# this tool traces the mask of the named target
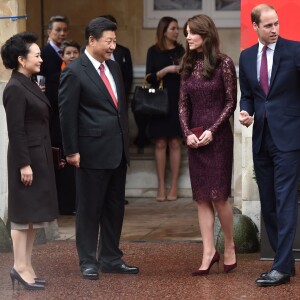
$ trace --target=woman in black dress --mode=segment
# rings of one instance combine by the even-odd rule
[[[3,92],[3,101],[6,114],[9,141],[7,158],[8,168],[8,218],[11,223],[11,235],[13,243],[14,265],[10,273],[13,284],[16,280],[27,289],[36,290],[44,289],[45,280],[38,278],[32,266],[31,258],[36,228],[43,228],[56,219],[58,214],[58,207],[49,128],[50,103],[36,82],[32,80],[32,76],[40,71],[42,61],[39,48],[36,43],[37,38],[36,34],[24,32],[15,35],[6,41],[1,50],[1,56],[5,67],[13,70],[11,77]]]
[[[188,147],[189,167],[193,197],[197,201],[199,225],[203,242],[203,257],[201,267],[192,275],[207,275],[213,263],[219,263],[220,257],[214,246],[214,222],[215,218],[214,207],[216,208],[224,234],[224,271],[228,272],[236,268],[235,246],[233,239],[233,214],[231,204],[227,201],[230,194],[233,154],[233,136],[229,120],[236,107],[237,97],[237,81],[235,67],[231,58],[219,51],[219,38],[217,30],[211,18],[205,15],[198,15],[189,19],[184,27],[187,44],[186,56],[184,58],[179,106],[180,119],[183,132]],[[192,129],[203,126],[203,133],[194,134]]]
[[[156,35],[157,40],[156,44],[149,48],[147,53],[146,74],[150,74],[147,81],[155,87],[159,87],[159,81],[163,79],[163,86],[167,88],[170,105],[169,114],[165,117],[153,117],[150,122],[149,127],[149,137],[153,139],[155,143],[155,154],[158,182],[157,201],[172,200],[177,200],[177,189],[181,155],[181,131],[178,114],[179,89],[180,85],[179,64],[184,53],[184,49],[177,41],[179,30],[177,20],[171,17],[163,17],[159,22]],[[166,166],[167,148],[169,149],[171,181],[170,184],[170,189],[166,198],[165,172]]]

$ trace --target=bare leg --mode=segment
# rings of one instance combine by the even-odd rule
[[[168,200],[176,200],[177,198],[178,180],[180,168],[181,156],[181,150],[180,139],[178,138],[174,138],[169,140],[170,158],[170,163],[171,179],[170,190],[167,197]]]
[[[35,278],[37,277],[35,272],[33,269],[31,260],[32,256],[33,245],[34,243],[36,231],[35,228],[34,230],[31,223],[28,232],[28,234],[26,246],[27,266],[27,267],[31,275]]]
[[[236,263],[235,248],[233,238],[233,213],[231,205],[228,201],[215,201],[214,204],[218,214],[224,235],[224,264],[229,265]]]
[[[155,150],[156,168],[157,172],[158,182],[157,201],[158,200],[162,201],[165,200],[165,176],[166,162],[166,158],[167,140],[163,138],[160,138],[155,140]]]
[[[33,277],[28,269],[27,264],[27,247],[28,231],[30,230],[11,230],[11,235],[13,243],[14,261],[14,268],[26,282],[30,283],[34,283],[34,277]]]
[[[198,218],[203,244],[203,256],[201,265],[199,269],[200,270],[204,270],[208,269],[210,263],[216,251],[214,243],[214,218],[215,218],[213,206],[211,202],[209,202],[199,201],[198,203],[197,201],[198,207]]]

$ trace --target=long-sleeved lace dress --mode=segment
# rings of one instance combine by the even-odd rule
[[[237,97],[237,81],[235,67],[233,61],[227,55],[223,54],[220,65],[216,69],[211,79],[207,79],[201,74],[204,62],[202,53],[198,53],[198,57],[191,76],[186,79],[181,80],[179,107],[179,116],[183,134],[185,138],[192,133],[190,129],[199,126],[203,126],[205,130],[211,130],[213,137],[213,141],[206,146],[195,149],[188,148],[189,167],[193,198],[196,201],[210,201],[227,200],[231,190],[231,185],[233,154],[233,136],[229,119],[236,107]]]

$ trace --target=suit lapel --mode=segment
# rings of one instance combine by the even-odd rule
[[[114,108],[117,109],[105,85],[101,79],[100,76],[91,62],[85,54],[84,54],[80,57],[82,57],[82,65],[84,66],[86,74],[97,87],[101,92],[101,93],[105,95],[105,97]],[[114,80],[115,78],[113,74]]]
[[[111,60],[107,60],[106,63],[111,73],[115,83],[118,97],[118,105],[120,106],[121,99],[120,94],[121,96],[121,78],[119,78],[116,67],[116,63]]]
[[[258,44],[255,45],[248,50],[250,51],[249,54],[247,64],[249,67],[249,73],[251,77],[251,81],[255,83],[255,88],[261,90],[262,93],[264,93],[258,81],[257,76],[257,71],[258,73],[257,66],[257,60],[258,48]],[[253,65],[255,70],[253,73]]]
[[[273,59],[272,71],[271,75],[270,84],[269,93],[271,89],[274,82],[280,62],[280,56],[282,44],[282,41],[279,37],[275,48]]]
[[[29,79],[24,75],[16,71],[13,71],[12,76],[12,78],[14,78],[21,82],[24,87],[33,94],[45,103],[51,108],[51,107],[50,103],[48,99],[45,95],[40,89],[37,83]]]

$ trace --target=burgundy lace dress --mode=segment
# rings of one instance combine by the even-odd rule
[[[206,146],[195,149],[188,148],[189,167],[191,183],[193,195],[193,199],[197,201],[210,201],[227,200],[231,190],[231,184],[233,153],[233,136],[229,119],[236,107],[237,97],[237,81],[235,67],[233,61],[227,55],[222,55],[221,63],[215,71],[213,77],[209,80],[204,78],[201,72],[203,68],[203,54],[200,53],[195,64],[193,71],[190,77],[181,80],[181,84],[179,106],[179,116],[183,134],[185,138],[193,133],[189,130],[194,127],[203,126],[205,130],[211,130],[213,137],[213,141]]]

